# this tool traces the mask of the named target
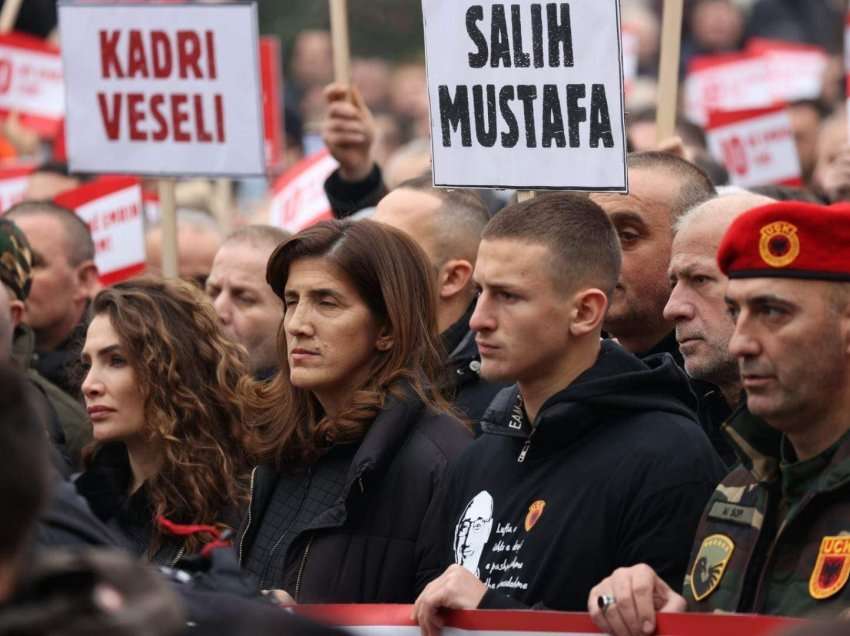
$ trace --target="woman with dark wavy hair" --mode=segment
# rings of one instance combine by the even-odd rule
[[[427,571],[424,557],[439,539],[423,530],[423,521],[435,512],[435,491],[451,461],[472,438],[436,391],[441,366],[433,273],[423,250],[403,233],[371,221],[328,221],[302,231],[278,247],[268,262],[267,281],[284,302],[285,314],[279,337],[280,372],[270,384],[260,388],[259,419],[252,446],[261,463],[252,476],[251,503],[239,542],[240,563],[257,578],[261,588],[283,590],[297,602],[413,602],[417,591],[436,573]]]
[[[84,375],[82,389],[93,428],[94,443],[85,452],[86,471],[75,481],[78,490],[88,501],[96,515],[125,538],[129,549],[158,563],[174,563],[181,556],[198,552],[204,543],[215,539],[222,528],[237,528],[247,499],[247,465],[240,438],[246,400],[252,385],[245,366],[245,352],[222,334],[214,310],[200,291],[184,282],[138,279],[103,290],[95,297],[81,359]]]

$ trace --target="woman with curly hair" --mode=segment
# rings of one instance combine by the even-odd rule
[[[246,397],[251,386],[242,351],[221,333],[214,311],[200,291],[185,282],[138,279],[101,291],[94,300],[81,361],[85,375],[81,386],[93,428],[94,443],[85,452],[86,471],[76,480],[76,488],[88,501],[96,515],[125,538],[129,549],[158,563],[172,564],[185,554],[197,553],[204,543],[216,538],[220,529],[238,527],[247,490],[247,465],[240,438]]]
[[[302,231],[278,247],[268,262],[267,281],[284,302],[285,311],[278,344],[281,371],[270,384],[260,387],[259,420],[252,447],[261,464],[252,475],[251,502],[239,543],[240,563],[258,579],[260,588],[284,591],[297,602],[405,603],[414,601],[418,589],[438,572],[428,571],[425,556],[441,539],[423,528],[426,518],[435,516],[436,491],[450,462],[472,441],[469,432],[450,412],[436,390],[441,362],[436,324],[436,294],[432,268],[420,247],[402,232],[371,221],[328,221]]]

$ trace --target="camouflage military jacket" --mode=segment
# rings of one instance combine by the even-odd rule
[[[850,434],[816,458],[801,462],[782,462],[783,437],[742,408],[724,426],[724,431],[738,449],[743,463],[726,477],[710,498],[699,526],[685,581],[683,592],[691,611],[704,612],[720,611],[802,616],[812,613],[838,613],[850,607],[850,458]]]

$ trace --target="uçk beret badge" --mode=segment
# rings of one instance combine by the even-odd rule
[[[24,234],[11,220],[0,218],[0,281],[9,286],[19,300],[26,300],[31,286],[32,276],[31,272],[32,254],[30,246]]]
[[[717,256],[719,267],[729,278],[777,277],[823,280],[850,281],[850,204],[826,206],[793,201],[785,201],[755,208],[744,213],[734,221],[722,239]]]

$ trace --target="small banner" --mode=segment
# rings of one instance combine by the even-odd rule
[[[32,129],[45,138],[52,138],[56,135],[65,110],[65,98],[61,55],[58,48],[45,41],[26,34],[13,33],[0,35],[0,117],[4,118],[14,111],[18,114],[22,124]]]
[[[29,176],[35,169],[35,165],[26,165],[22,166],[17,166],[0,168],[0,214],[5,213],[10,207],[23,200],[24,195],[28,186]]]
[[[300,161],[281,176],[273,186],[273,196],[271,201],[269,222],[273,225],[294,233],[322,220],[333,218],[331,208],[324,191],[324,182],[339,165],[326,149]]]
[[[746,111],[712,111],[709,115],[707,134],[709,150],[716,159],[725,165],[729,173],[731,184],[746,188],[773,184],[795,186],[802,186],[801,168],[790,116],[783,105],[770,108]]]
[[[550,189],[625,192],[627,188],[626,151],[623,99],[623,58],[618,0],[513,4],[490,0],[422,0],[431,122],[434,185],[446,187],[509,188],[524,190]]]
[[[131,177],[101,177],[78,188],[61,194],[54,199],[57,204],[74,210],[89,226],[96,249],[95,259],[100,275],[101,282],[105,285],[111,285],[133,277],[143,272],[146,266],[144,237],[142,191],[139,180]]]
[[[495,636],[580,636],[600,633],[587,614],[543,611],[448,611],[443,614],[445,625],[442,630],[442,636]],[[421,629],[410,620],[411,605],[298,605],[293,609],[297,614],[322,622],[342,627],[357,636],[421,636]],[[780,630],[800,624],[799,620],[768,616],[720,614],[658,614],[656,636],[771,636]]]
[[[755,38],[750,40],[744,52],[695,57],[690,63],[685,85],[685,109],[687,117],[693,122],[703,126],[707,125],[709,112],[716,110],[730,111],[763,108],[777,104],[818,98],[822,90],[824,73],[828,63],[828,55],[818,47]]]

